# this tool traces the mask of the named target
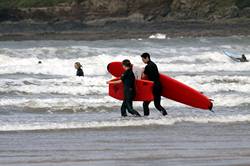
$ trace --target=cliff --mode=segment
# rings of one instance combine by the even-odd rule
[[[218,27],[220,32],[224,29],[220,27],[220,24],[230,24],[228,32],[236,28],[245,28],[242,33],[249,34],[250,12],[250,0],[7,0],[0,0],[0,34],[19,33],[29,32],[44,33],[72,31],[100,31],[104,32],[109,31],[126,31],[131,30],[138,31],[142,30],[151,32],[177,28],[184,29],[186,24],[195,23],[190,29],[198,29],[200,32],[203,28],[210,29]],[[240,30],[235,34],[241,34]],[[239,23],[239,27],[234,25]]]
[[[135,22],[162,21],[167,20],[185,20],[190,19],[194,20],[196,19],[209,21],[213,21],[237,18],[250,18],[250,0],[174,0],[11,0],[9,1],[4,1],[0,2],[0,21],[19,21],[23,20],[46,21],[78,20],[84,22],[102,21],[125,20],[129,20]]]

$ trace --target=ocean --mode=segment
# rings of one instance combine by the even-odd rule
[[[35,165],[58,165],[62,166],[87,165],[125,165],[173,165],[177,166],[186,165],[194,166],[223,165],[250,165],[250,63],[236,63],[222,53],[226,51],[235,51],[246,55],[250,60],[250,37],[239,36],[225,37],[191,37],[167,38],[163,35],[156,35],[147,39],[131,39],[87,41],[0,41],[0,165],[16,165],[20,166]],[[144,67],[140,57],[144,51],[150,53],[153,61],[157,64],[161,72],[190,86],[200,91],[210,98],[214,100],[214,113],[206,110],[198,110],[162,97],[162,105],[166,108],[169,115],[164,117],[150,104],[151,116],[138,118],[134,117],[120,118],[120,111],[121,102],[109,97],[106,82],[112,78],[106,68],[109,62],[130,59],[134,65]],[[85,77],[75,77],[74,62],[82,62]],[[134,107],[142,114],[142,102],[135,102]],[[42,64],[37,63],[42,60]]]

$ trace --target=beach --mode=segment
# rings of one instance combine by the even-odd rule
[[[249,155],[250,151],[249,141],[250,141],[249,123],[219,124],[221,123],[209,124],[179,123],[172,126],[155,126],[133,127],[119,127],[96,129],[66,130],[54,131],[18,132],[0,133],[1,140],[0,161],[1,165],[17,165],[21,166],[28,165],[61,165],[65,166],[72,165],[92,165],[96,166],[117,165],[172,165],[177,166],[185,164],[189,166],[204,165],[208,166],[237,165],[248,166],[250,161]]]
[[[72,40],[79,41],[83,40],[86,41],[105,40],[128,39],[148,39],[148,37],[157,33],[161,33],[165,35],[170,38],[189,37],[219,37],[242,36],[249,36],[250,32],[249,28],[250,26],[250,21],[246,19],[239,20],[235,19],[237,20],[232,20],[220,22],[213,22],[198,20],[169,20],[161,22],[151,22],[143,23],[124,21],[110,21],[102,23],[96,24],[87,24],[82,22],[76,21],[66,21],[51,23],[22,21],[20,22],[4,22],[0,23],[0,41],[13,41],[36,40]]]

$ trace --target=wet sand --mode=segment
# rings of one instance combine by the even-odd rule
[[[0,137],[1,141],[0,146],[0,165],[24,166],[29,165],[47,165],[73,166],[81,165],[104,166],[149,165],[169,165],[180,166],[185,165],[196,166],[207,165],[220,166],[224,165],[231,166],[247,166],[250,162],[250,127],[249,123],[221,124],[207,124],[185,123],[180,123],[172,126],[158,126],[110,128],[70,130],[62,130],[18,132],[1,132]]]
[[[221,37],[238,35],[239,36],[250,36],[250,21],[246,20],[240,22],[219,23],[215,23],[200,21],[170,21],[155,23],[142,23],[120,22],[114,22],[106,23],[102,25],[88,25],[81,23],[74,23],[76,22],[68,23],[32,23],[26,22],[0,23],[0,41],[16,40],[20,41],[25,40],[99,40],[122,39],[129,39],[133,38],[136,39],[140,38],[145,39],[151,35],[157,33],[164,33],[168,37],[211,37],[216,36]]]

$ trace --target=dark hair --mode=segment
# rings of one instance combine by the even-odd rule
[[[145,59],[148,58],[150,59],[150,54],[148,53],[144,53],[140,56]]]
[[[126,59],[122,61],[122,64],[123,66],[131,68],[132,66],[131,62],[127,59]]]
[[[80,62],[75,62],[75,65],[79,66],[77,67],[79,68],[83,67],[82,66]]]

